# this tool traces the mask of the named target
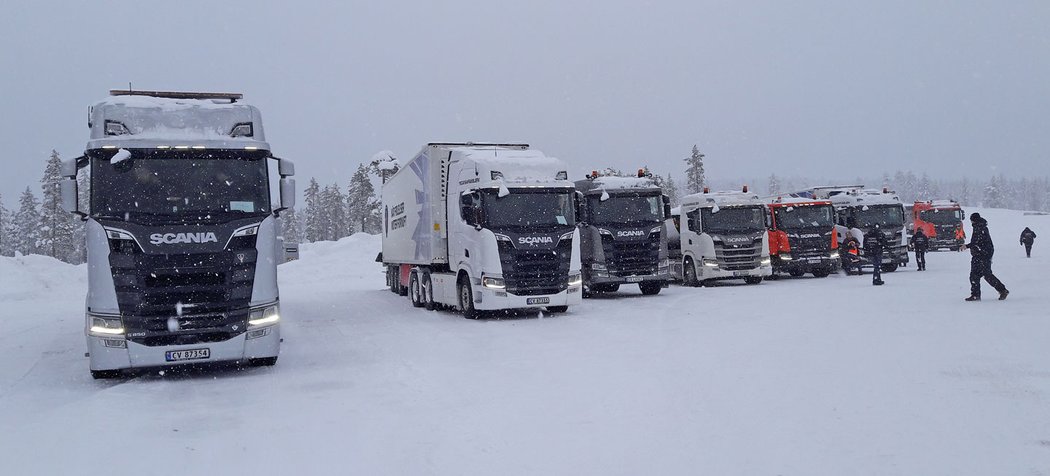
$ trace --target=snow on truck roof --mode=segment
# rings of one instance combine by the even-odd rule
[[[806,205],[818,205],[831,204],[830,200],[824,199],[817,199],[805,197],[789,196],[775,196],[767,197],[763,199],[767,204],[775,206]]]
[[[757,205],[764,206],[764,202],[757,194],[748,192],[728,191],[716,191],[718,192],[696,193],[688,195],[681,198],[682,208],[690,208],[712,206],[723,207]]]
[[[538,184],[564,186],[573,186],[568,180],[566,164],[557,158],[546,156],[543,152],[533,149],[522,149],[518,147],[459,146],[449,148],[453,155],[453,160],[469,160],[478,166],[480,176],[489,177],[494,187],[499,182],[509,185],[521,185]],[[552,180],[565,183],[551,184]],[[481,185],[485,186],[486,181],[482,180]]]
[[[613,191],[618,190],[645,189],[661,189],[651,177],[613,176],[600,176],[593,179],[585,179],[576,182],[577,188],[584,192],[595,190]]]
[[[105,148],[154,148],[177,147],[256,149],[268,150],[259,110],[255,107],[239,101],[240,94],[222,93],[139,92],[111,91],[112,95],[89,108],[89,126],[91,131],[88,149]]]
[[[887,190],[869,189],[855,189],[847,192],[834,195],[827,199],[837,206],[864,205],[901,205],[899,197],[895,192]]]

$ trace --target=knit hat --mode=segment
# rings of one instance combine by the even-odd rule
[[[970,215],[970,220],[981,219],[982,217],[976,212],[975,212]]]

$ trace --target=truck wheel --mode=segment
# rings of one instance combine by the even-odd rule
[[[699,285],[697,278],[696,271],[694,264],[692,259],[687,257],[684,261],[683,267],[684,283],[687,286],[692,286],[694,287]]]
[[[254,367],[267,366],[272,366],[276,364],[278,357],[274,356],[275,357],[257,358],[253,359],[249,359],[249,365]]]
[[[888,264],[882,265],[882,271],[885,272],[893,272],[897,270],[898,268],[898,264],[894,263],[892,264]]]
[[[548,306],[547,308],[548,312],[553,313],[562,313],[567,312],[568,308],[567,304],[562,306]]]
[[[467,281],[461,280],[458,286],[458,291],[460,307],[465,318],[472,319],[476,319],[480,318],[480,313],[474,308],[473,301],[472,291],[471,287]]]
[[[824,268],[820,268],[818,269],[814,269],[812,272],[813,275],[818,278],[822,278],[826,277],[830,275],[830,269]]]
[[[764,279],[760,276],[749,276],[744,278],[745,283],[749,285],[759,284]]]
[[[409,296],[413,307],[422,307],[424,304],[418,274],[417,272],[411,272],[409,279]]]
[[[639,283],[640,292],[644,295],[654,295],[659,294],[662,288],[662,283],[658,281],[652,281],[646,282]]]
[[[430,272],[424,270],[420,284],[422,291],[423,304],[426,310],[431,311],[435,309],[436,307],[433,296],[432,282]]]
[[[91,370],[91,376],[95,379],[111,379],[118,378],[122,375],[120,370]]]
[[[790,276],[795,277],[802,277],[805,273],[803,270],[799,269],[793,269],[788,272]]]

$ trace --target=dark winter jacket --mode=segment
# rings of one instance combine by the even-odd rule
[[[879,256],[887,246],[887,242],[884,234],[879,229],[873,229],[864,235],[864,246],[865,254],[872,256]]]
[[[974,260],[991,260],[994,253],[994,247],[989,232],[986,220],[981,217],[972,217],[971,220],[973,231],[971,241],[967,246]]]
[[[1033,245],[1036,235],[1030,228],[1026,227],[1023,231],[1020,236],[1020,243],[1022,244]]]
[[[919,252],[927,252],[929,243],[929,238],[920,230],[918,230],[915,235],[911,236],[910,242],[912,246],[914,251]]]

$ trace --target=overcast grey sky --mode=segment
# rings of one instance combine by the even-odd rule
[[[996,171],[1013,176],[1050,174],[1050,3],[1046,1],[729,1],[623,2],[451,0],[443,2],[187,2],[22,2],[4,7],[0,20],[0,139],[5,147],[7,171],[0,175],[0,192],[10,208],[26,184],[38,193],[43,163],[52,147],[68,158],[79,154],[87,141],[86,108],[113,88],[161,89],[239,91],[262,110],[268,138],[275,154],[295,160],[301,184],[311,176],[344,185],[357,164],[386,148],[407,160],[425,141],[524,141],[569,163],[574,177],[605,165],[629,170],[646,163],[656,172],[683,177],[683,161],[695,142],[706,155],[708,175],[720,178],[777,175],[852,178],[903,169],[945,178],[984,178]]]

